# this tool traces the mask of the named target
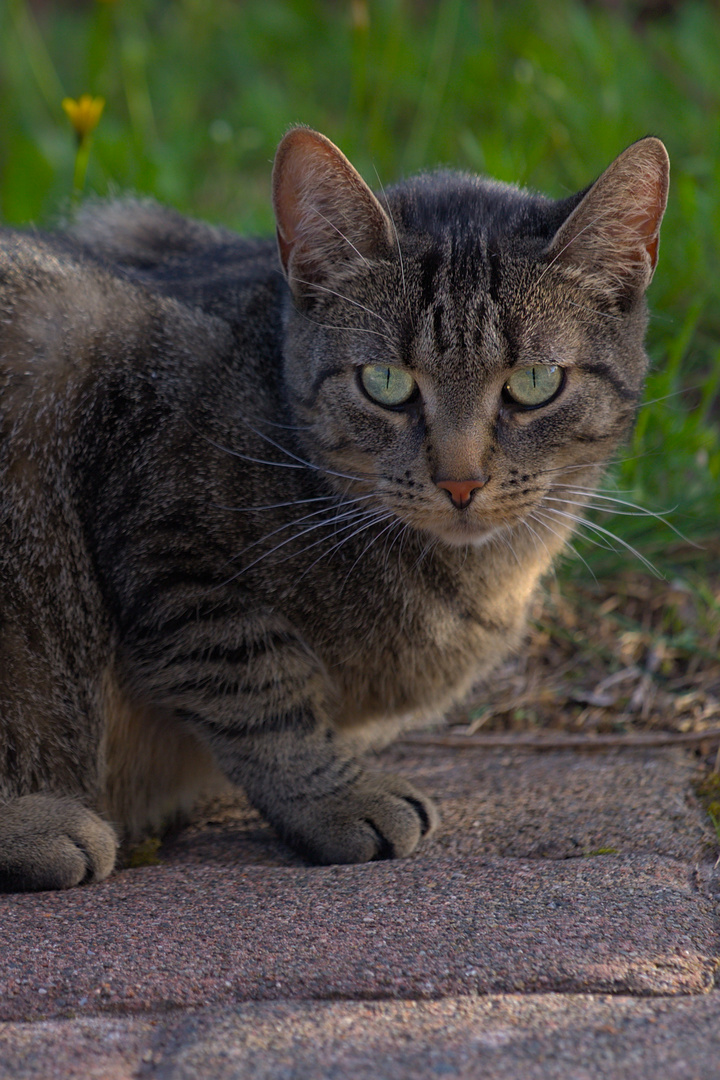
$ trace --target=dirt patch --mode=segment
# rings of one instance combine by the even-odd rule
[[[532,611],[529,636],[521,653],[493,674],[490,684],[478,687],[467,703],[450,717],[451,730],[458,733],[503,732],[536,733],[558,731],[591,735],[642,732],[700,733],[720,728],[720,568],[708,576],[688,571],[669,581],[631,572],[591,585],[556,579],[549,582]]]

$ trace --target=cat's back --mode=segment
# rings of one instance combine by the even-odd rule
[[[49,233],[9,228],[0,228],[0,381],[5,422],[0,433],[5,443],[17,428],[14,419],[24,415],[36,426],[38,416],[59,410],[69,417],[75,404],[94,396],[93,389],[113,397],[124,396],[120,384],[153,382],[172,399],[197,394],[199,364],[211,378],[213,368],[230,370],[250,394],[257,378],[264,386],[275,382],[280,354],[281,308],[286,287],[277,267],[276,248],[271,240],[244,239],[224,229],[198,223],[149,201],[90,202],[66,230]]]
[[[91,202],[84,206],[65,236],[91,258],[101,261],[115,273],[156,293],[170,297],[246,328],[271,331],[278,320],[277,306],[286,288],[279,268],[275,241],[267,238],[242,237],[226,229],[190,219],[151,200],[123,199],[111,202]]]

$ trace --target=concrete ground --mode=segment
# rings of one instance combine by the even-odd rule
[[[311,868],[282,847],[259,817],[243,803],[216,805],[204,819],[165,842],[158,865],[122,870],[100,885],[70,891],[0,897],[0,1078],[241,1078],[245,1080],[423,1080],[438,1077],[671,1080],[717,1080],[720,1075],[720,878],[714,834],[692,791],[692,754],[678,749],[543,752],[397,746],[379,755],[378,766],[402,772],[436,796],[444,820],[438,836],[407,860],[348,867]]]

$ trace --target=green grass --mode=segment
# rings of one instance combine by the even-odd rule
[[[568,0],[524,0],[503,4],[486,0],[381,0],[315,3],[305,0],[127,0],[30,6],[26,0],[0,0],[0,118],[0,216],[8,223],[48,223],[67,210],[72,196],[76,144],[60,100],[88,93],[106,98],[105,110],[93,139],[85,190],[102,194],[128,190],[151,194],[188,212],[246,231],[270,230],[269,173],[275,145],[287,126],[300,120],[318,128],[338,143],[372,184],[438,164],[450,164],[560,195],[585,187],[628,143],[649,132],[662,136],[668,146],[674,171],[658,271],[650,293],[653,315],[648,338],[653,367],[635,435],[614,475],[622,497],[662,512],[690,539],[700,543],[716,540],[720,513],[720,98],[720,12],[715,5],[687,2],[665,17],[638,22],[631,4],[619,10]],[[687,552],[667,526],[649,519],[615,516],[607,525],[668,572]],[[608,562],[608,552],[580,548],[594,567]]]

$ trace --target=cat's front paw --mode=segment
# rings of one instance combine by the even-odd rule
[[[385,774],[362,773],[351,786],[334,795],[293,801],[291,819],[274,822],[288,843],[314,862],[324,864],[357,863],[380,859],[407,856],[416,848],[422,838],[431,834],[438,825],[439,815],[433,803],[427,796],[401,777]]]
[[[75,799],[47,794],[34,794],[17,798],[0,805],[0,892],[33,891],[68,888],[80,884],[102,880],[110,873],[115,863],[117,839],[111,826]]]

